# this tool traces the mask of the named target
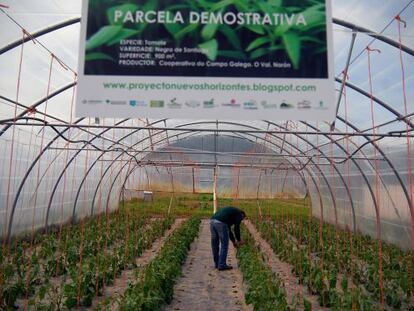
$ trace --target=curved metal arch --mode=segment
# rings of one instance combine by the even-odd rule
[[[106,174],[115,162],[122,154],[119,154],[117,158],[113,159],[111,163],[109,164],[103,173],[96,187],[91,205],[91,217],[93,214],[94,206],[98,190],[101,185]],[[159,141],[155,142],[156,143],[167,141],[172,137],[185,134],[185,133],[186,132],[182,133],[171,136],[164,138]],[[138,144],[147,140],[151,138],[147,137],[137,143]],[[146,146],[143,150],[148,150],[146,149],[151,148],[151,145]],[[137,151],[135,155],[136,156],[141,153],[141,151]],[[154,136],[152,136],[153,144],[154,142]],[[122,170],[123,168],[119,169]],[[132,160],[131,158],[130,161]]]
[[[93,168],[94,166],[98,161],[104,154],[104,151],[91,165],[87,172],[85,173],[79,186],[76,194],[73,208],[72,213],[72,219],[75,219],[76,209],[77,204],[81,189],[87,177]],[[94,195],[91,208],[91,217],[93,214],[93,208],[97,191],[97,189],[94,194]],[[140,143],[144,142],[145,140],[150,139],[147,137],[135,143],[133,146],[137,145]],[[167,138],[167,139],[171,138],[175,136],[183,135],[183,133],[179,133],[175,135]],[[122,154],[119,154],[112,162],[116,161]],[[102,176],[97,186],[98,189],[102,178],[106,172],[105,172]],[[123,136],[120,140],[121,140],[125,139],[124,138]],[[134,133],[140,130],[137,130],[132,133]],[[151,146],[149,146],[144,149],[147,149]],[[163,119],[159,121],[163,121],[166,119]],[[113,163],[109,164],[112,165]]]
[[[12,209],[9,220],[8,225],[6,238],[9,242],[10,238],[14,215],[18,200],[25,183],[32,170],[42,156],[56,140],[58,140],[61,135],[68,131],[70,127],[67,127],[61,131],[59,135],[57,135],[48,143],[34,160],[26,172],[20,184],[17,192],[13,202]],[[97,138],[102,138],[102,135],[112,128],[106,128],[100,133],[95,135],[89,142],[89,143]],[[76,124],[80,122],[86,118],[80,118],[73,123]],[[117,124],[120,124],[130,119],[125,119]],[[84,148],[85,146],[88,144],[84,144]]]
[[[358,32],[365,33],[370,36],[394,47],[400,49],[400,43],[387,37],[377,33],[371,30],[343,20],[336,18],[332,18],[333,22],[334,23],[341,26],[348,28],[352,30],[357,30]],[[411,55],[412,56],[414,56],[414,50],[405,45],[401,44],[401,50]]]
[[[45,222],[45,227],[47,231],[48,225],[50,208],[53,201],[54,196],[60,182],[66,171],[71,164],[77,156],[81,153],[82,149],[86,147],[89,143],[93,142],[96,138],[100,138],[103,134],[112,129],[108,128],[93,137],[86,143],[76,152],[66,164],[59,175],[59,176],[55,183],[51,194],[49,200],[46,213]],[[140,130],[138,129],[139,130],[131,131],[130,133],[111,145],[110,148],[118,144],[124,139],[134,134]],[[124,119],[115,124],[117,125],[121,124],[131,119]],[[162,119],[160,120],[153,123],[154,124],[155,124],[164,120]],[[77,192],[76,201],[74,202],[77,202],[79,192]],[[101,155],[102,156],[105,152],[102,152]],[[97,159],[94,163],[94,165],[97,161]]]
[[[73,87],[77,84],[75,81],[64,86],[50,94],[49,95],[42,98],[35,102],[30,108],[35,108],[37,107],[48,100],[56,96]],[[6,124],[0,131],[0,136],[1,136],[12,126],[14,126],[11,124]],[[17,116],[16,118],[19,118],[25,116],[28,112],[29,114],[30,110],[26,109],[18,115]]]
[[[234,133],[236,136],[230,136],[233,137],[238,137],[241,139],[247,140],[248,141],[252,143],[259,144],[243,136],[241,136],[236,135],[237,133]],[[298,175],[302,178],[301,179],[304,184],[306,189],[308,189],[307,183],[306,180],[303,175],[301,175],[298,171]],[[280,146],[272,142],[269,142],[273,145],[279,148],[280,148]],[[120,167],[120,171],[122,171],[128,163],[125,163],[121,169]],[[125,179],[122,187],[120,188],[124,187],[127,180],[127,176],[126,179]],[[292,164],[291,161],[286,159],[287,162],[291,164]],[[180,135],[181,134],[175,134],[173,137]],[[190,136],[186,136],[186,137],[182,139],[186,139]],[[139,166],[137,165],[135,165],[134,169],[137,169],[135,168]],[[314,177],[309,173],[312,179]],[[129,176],[132,172],[132,171],[127,175]],[[291,157],[295,157],[291,154],[290,155]],[[107,205],[109,201],[107,199]],[[262,140],[264,139],[260,138],[258,139],[262,139]],[[306,169],[307,171],[309,170],[307,169]],[[111,165],[113,164],[112,162]],[[115,182],[114,180],[113,183]]]
[[[356,160],[351,157],[350,159],[358,169],[360,171],[361,175],[366,183],[373,201],[376,212],[379,207],[373,191],[367,177],[361,168]],[[344,147],[340,145],[337,141],[334,140],[326,134],[320,134],[322,135],[339,147],[346,155],[350,155],[349,154]],[[306,122],[302,121],[300,122],[308,126],[318,132],[320,132],[320,130]]]
[[[370,142],[371,145],[380,153],[383,158],[387,163],[392,170],[400,184],[405,196],[411,213],[414,213],[413,208],[412,201],[409,194],[407,189],[400,175],[396,169],[395,168],[392,162],[377,144],[376,144],[368,137],[364,136],[365,139]],[[356,126],[342,118],[338,116],[337,118],[342,122],[349,126],[354,130],[358,132],[360,132],[360,131]]]
[[[312,174],[309,169],[305,167],[305,169],[308,173],[318,193],[319,202],[322,209],[323,209],[323,203],[321,193],[319,187],[319,186],[316,182]],[[124,181],[121,187],[121,192],[123,188],[124,189],[126,183],[129,177],[132,173],[138,166],[139,165],[135,165],[130,171],[130,172],[126,174]],[[307,190],[308,193],[309,191],[309,187],[304,176],[303,176],[299,174]],[[249,141],[253,143],[257,143],[243,136],[239,136],[237,135],[233,137],[240,137]],[[281,148],[282,147],[273,142],[271,142],[265,141],[279,148]],[[125,163],[123,167],[119,170],[121,171],[125,168],[124,167],[129,163]],[[110,189],[112,189],[116,179],[115,178]],[[252,135],[253,136],[260,139],[264,140],[263,138]],[[120,192],[119,197],[120,199],[121,194]],[[109,201],[110,200],[107,200],[107,205]],[[288,150],[286,152],[289,154]],[[285,160],[289,162],[291,161],[287,160]],[[233,134],[237,134],[239,133],[235,133]],[[120,171],[119,173],[116,175],[119,175]]]
[[[333,166],[340,177],[343,184],[347,191],[351,205],[353,218],[354,221],[353,226],[353,230],[356,231],[355,212],[354,205],[351,193],[341,173],[334,162]],[[326,183],[329,189],[336,214],[336,204],[331,187],[322,171],[318,168],[322,175],[324,180]],[[298,134],[293,132],[291,133],[287,133],[296,136],[314,148],[317,148],[309,140]],[[231,122],[220,122],[223,124],[227,124],[240,126],[247,127],[253,129],[258,129],[248,125]],[[289,131],[285,127],[266,120],[263,121],[286,131]],[[304,152],[293,145],[289,144],[290,145],[301,154],[304,154]],[[211,121],[202,121],[194,123],[189,124],[196,124],[211,123]],[[281,139],[281,138],[274,134],[270,134],[274,138]],[[320,153],[329,159],[324,152],[320,151]],[[190,125],[188,124],[184,124],[179,127]],[[313,160],[311,158],[311,162],[316,166]],[[301,162],[298,160],[299,164]]]
[[[74,18],[67,20],[48,27],[42,29],[36,32],[32,33],[30,33],[30,36],[25,36],[24,39],[19,39],[5,46],[0,49],[0,55],[29,41],[33,40],[33,39],[49,33],[60,29],[74,24],[80,22],[81,18]]]
[[[56,135],[40,152],[37,157],[33,160],[30,166],[27,170],[20,183],[14,199],[13,202],[12,208],[9,219],[8,224],[6,239],[6,241],[10,241],[12,224],[13,222],[14,215],[18,200],[25,183],[32,170],[42,156],[49,148],[60,136]],[[63,134],[69,130],[69,126],[68,127],[64,129],[59,133]],[[80,118],[73,123],[75,124],[81,122],[84,118]]]
[[[93,209],[96,196],[99,188],[106,174],[115,162],[115,158],[111,163],[106,169],[104,173],[102,175],[96,187],[94,194],[94,198],[92,202],[91,211],[91,216],[93,213]],[[177,137],[180,135],[186,134],[184,133],[180,133],[164,138],[157,142],[158,143],[167,140],[172,137]],[[302,180],[305,185],[305,187],[307,187],[305,178],[299,174],[300,175]],[[120,169],[121,172],[124,168],[128,163],[127,163],[122,167]],[[245,137],[242,138],[244,139],[253,142]],[[257,138],[262,139],[261,137],[255,136]],[[186,136],[185,139],[186,139],[190,136]],[[149,139],[148,137],[143,140],[145,140]],[[149,147],[149,146],[145,148],[146,149],[150,148]],[[210,121],[209,124],[214,121]],[[280,146],[276,145],[276,146],[280,148]],[[120,155],[116,158],[118,158],[122,155]],[[107,205],[109,201],[107,199]],[[184,125],[179,125],[182,126],[186,126]],[[107,196],[110,197],[110,194]],[[196,133],[198,132],[194,132],[192,133]],[[161,134],[162,132],[158,133]],[[271,144],[275,145],[274,143]],[[289,160],[286,161],[290,162]],[[138,151],[137,154],[139,153]],[[318,191],[319,193],[319,188]]]
[[[324,174],[320,169],[321,168],[317,167],[318,170],[321,174],[327,186],[331,196],[331,198],[333,202],[335,210],[335,214],[336,212],[336,202],[335,202],[332,190]],[[309,173],[308,169],[306,169],[311,177],[317,188],[317,189],[319,196],[321,210],[323,210],[323,202],[321,197],[320,190],[317,184],[314,180],[314,177]],[[251,134],[248,134],[258,139],[265,140],[265,142],[269,143],[280,148],[282,148],[281,147],[273,142],[270,142],[266,140],[261,137]],[[202,121],[204,122],[201,122],[189,123],[193,125],[195,124],[206,123],[211,125],[212,121]],[[299,152],[302,151],[293,145],[288,142],[284,142]],[[248,127],[254,129],[255,127],[250,126],[242,124],[236,124],[244,127]],[[190,124],[181,124],[180,127],[184,126],[188,126]],[[282,139],[281,138],[272,134],[272,136],[278,139]],[[222,123],[229,124],[233,124],[230,122],[220,122]],[[95,195],[96,195],[99,185],[95,190]],[[102,179],[104,175],[103,174],[99,183],[100,184]],[[303,180],[306,187],[306,182],[303,178]],[[122,171],[126,164],[121,168]],[[296,159],[300,164],[300,160]],[[108,172],[109,167],[108,165],[107,170]],[[351,201],[353,205],[352,197]],[[285,151],[289,154],[287,150]],[[312,163],[314,163],[312,159]],[[113,164],[112,162],[110,166]],[[346,184],[344,184],[345,186],[346,188]],[[339,170],[338,173],[340,174]]]
[[[376,103],[383,107],[383,108],[387,110],[397,117],[398,120],[402,120],[404,122],[409,126],[414,129],[414,125],[410,120],[410,119],[404,116],[383,101],[373,95],[372,96],[372,100]],[[350,88],[366,97],[371,98],[371,95],[367,92],[353,84],[347,81],[345,81],[345,85]],[[343,83],[343,79],[335,78],[335,81],[342,84]]]

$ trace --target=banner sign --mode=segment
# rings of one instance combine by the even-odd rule
[[[82,15],[76,115],[80,117],[109,117],[132,118],[137,117],[195,119],[227,119],[250,120],[258,119],[279,120],[321,120],[330,121],[335,118],[335,101],[332,50],[332,34],[330,2],[326,0],[220,0],[149,0],[145,1],[107,0],[85,0],[83,4]]]

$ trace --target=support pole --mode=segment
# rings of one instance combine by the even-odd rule
[[[217,169],[218,171],[217,165],[214,169],[214,174],[213,191],[213,212],[216,213],[217,211]]]
[[[343,79],[337,102],[335,117],[335,118],[331,125],[331,131],[334,131],[335,127],[336,116],[338,115],[339,108],[343,92],[347,78],[352,52],[356,37],[357,34],[354,29],[352,33],[352,38],[351,43],[348,54],[346,65],[344,70],[343,73],[344,76]]]

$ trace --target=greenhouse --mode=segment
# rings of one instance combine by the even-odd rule
[[[414,213],[413,196],[414,0],[387,1],[383,0],[348,1],[332,0],[205,0],[201,1],[139,0],[0,0],[0,190],[0,310],[401,310],[414,310]],[[322,93],[333,93],[328,101],[296,95]],[[224,210],[241,214],[236,222],[228,223]],[[215,257],[215,245],[215,234],[220,237],[220,259]],[[217,224],[223,225],[223,232],[215,233]],[[222,102],[214,94],[227,97]],[[122,91],[128,98],[117,98]],[[329,87],[320,87],[323,79]]]

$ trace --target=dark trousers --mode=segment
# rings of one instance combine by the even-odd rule
[[[210,220],[211,241],[211,245],[214,262],[216,268],[222,268],[226,266],[226,262],[228,250],[229,242],[229,229],[227,224],[214,219]]]

